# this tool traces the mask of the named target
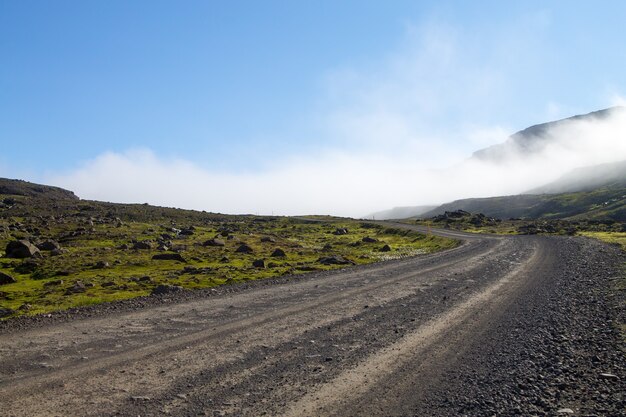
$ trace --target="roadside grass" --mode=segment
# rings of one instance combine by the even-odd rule
[[[340,256],[358,265],[434,252],[454,247],[459,241],[354,220],[320,217],[311,220],[295,218],[242,216],[235,217],[207,215],[195,212],[184,215],[177,211],[166,212],[177,217],[175,221],[165,215],[157,215],[147,206],[139,206],[118,224],[99,213],[97,203],[90,202],[96,212],[86,216],[55,216],[43,222],[38,216],[0,217],[0,250],[17,237],[34,238],[28,231],[37,230],[36,240],[54,239],[60,242],[64,252],[57,256],[42,251],[43,257],[36,262],[0,257],[0,271],[11,275],[18,282],[0,286],[0,306],[14,311],[13,316],[38,314],[147,295],[159,284],[178,285],[188,289],[203,288],[285,275],[344,268],[346,265],[325,265],[319,262],[321,257]],[[180,253],[186,262],[151,259],[154,254],[173,252]],[[217,236],[226,243],[223,247],[203,246],[203,242]],[[136,241],[151,241],[154,248],[146,250],[131,249]],[[169,251],[156,250],[157,241],[167,241]],[[236,250],[243,243],[252,248],[252,253],[240,253]],[[194,231],[189,235],[178,234],[171,229],[183,230],[192,227]],[[271,257],[275,249],[281,249],[287,254],[283,257]],[[263,259],[265,268],[253,267],[253,261]],[[79,280],[85,286],[77,292],[71,290]],[[336,234],[338,229],[348,229],[348,234]],[[374,243],[363,242],[364,237],[376,239]],[[380,251],[385,244],[392,248],[389,252]]]

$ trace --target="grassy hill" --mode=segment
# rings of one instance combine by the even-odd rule
[[[183,289],[204,288],[258,279],[326,270],[431,252],[455,246],[457,241],[346,219],[325,217],[299,218],[240,215],[235,216],[138,204],[119,204],[80,200],[70,191],[14,180],[0,179],[0,278],[0,318],[14,315],[39,313],[151,294],[154,290],[177,291]],[[29,252],[25,258],[8,257],[9,243],[24,240]]]
[[[488,216],[503,219],[515,218],[536,219],[566,219],[570,220],[583,219],[608,219],[626,223],[626,188],[601,187],[590,191],[556,194],[526,195],[519,195],[485,198],[464,199],[445,204],[422,215],[423,218],[439,215],[447,211],[463,210],[474,213],[483,213]]]

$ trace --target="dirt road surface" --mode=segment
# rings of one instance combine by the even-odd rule
[[[626,374],[623,344],[614,322],[621,303],[610,290],[625,259],[616,248],[583,238],[473,235],[450,231],[434,232],[464,240],[461,246],[445,252],[332,272],[306,275],[193,294],[156,297],[150,302],[128,302],[119,309],[93,307],[72,315],[14,321],[0,325],[0,416],[161,416],[376,416],[539,415],[620,416],[626,409]]]

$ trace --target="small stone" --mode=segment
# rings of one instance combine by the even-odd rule
[[[0,285],[5,285],[15,283],[17,282],[11,275],[1,272],[0,273]]]
[[[560,408],[562,409],[558,409],[557,412],[559,414],[574,414],[574,411],[572,409],[568,408]]]

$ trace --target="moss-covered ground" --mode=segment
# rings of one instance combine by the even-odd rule
[[[146,295],[161,283],[188,288],[203,288],[270,277],[347,267],[344,265],[326,265],[319,262],[320,258],[338,255],[358,265],[437,251],[455,246],[457,241],[346,219],[316,217],[311,219],[278,217],[232,216],[138,205],[117,205],[98,202],[41,200],[11,196],[13,205],[0,209],[0,256],[9,241],[24,238],[36,243],[52,239],[60,244],[61,252],[42,251],[40,259],[24,259],[0,258],[0,271],[12,276],[17,282],[0,286],[0,307],[14,310],[13,315],[35,314]],[[179,253],[185,261],[153,260],[152,256],[164,253]],[[224,241],[224,246],[204,246],[203,242],[216,237]],[[152,249],[133,249],[136,242],[148,242]],[[252,249],[251,253],[236,252],[243,243]],[[283,249],[285,257],[272,257],[275,249]],[[75,292],[71,291],[79,280],[85,286]],[[264,267],[253,267],[255,260],[264,260]],[[368,243],[362,241],[366,236],[377,241]],[[390,245],[391,251],[382,252],[383,245]],[[337,234],[337,229],[347,229],[347,234]]]

